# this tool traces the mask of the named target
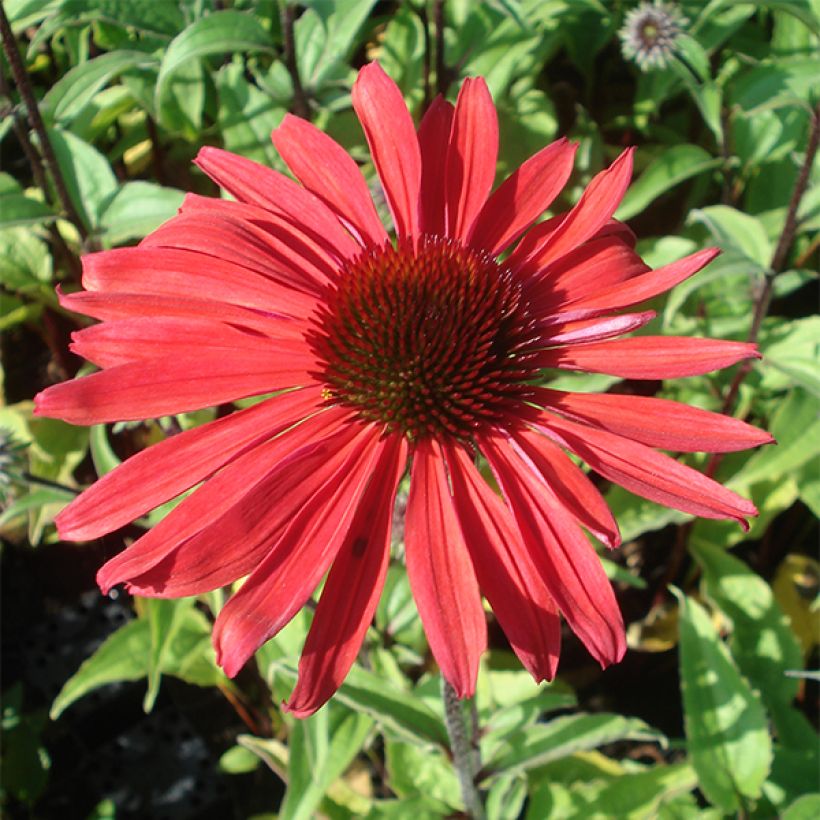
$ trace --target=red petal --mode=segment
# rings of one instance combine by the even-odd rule
[[[543,240],[532,234],[527,235],[511,255],[511,264],[515,266],[523,264],[536,267],[543,267],[567,253],[591,238],[607,223],[617,208],[627,189],[632,173],[632,148],[627,148],[609,168],[596,175],[587,187],[578,203],[566,215],[558,228],[552,232]]]
[[[562,449],[544,436],[527,430],[515,431],[514,439],[537,472],[541,475],[566,509],[578,522],[609,548],[616,548],[621,542],[619,528],[609,508],[600,493],[584,472],[572,462]]]
[[[200,298],[267,311],[271,313],[303,317],[311,314],[316,305],[316,298],[274,281],[247,268],[207,254],[178,249],[151,249],[141,247],[119,249],[83,256],[83,285],[88,291],[166,296],[187,300],[193,292]]]
[[[573,419],[653,447],[684,452],[728,452],[741,450],[772,442],[773,438],[767,433],[734,418],[665,399],[626,395],[568,393],[540,388],[536,398],[551,410]]]
[[[249,329],[265,334],[272,330],[275,334],[291,337],[304,332],[305,325],[298,320],[240,306],[218,302],[213,300],[187,297],[184,301],[177,297],[136,294],[106,293],[87,291],[63,294],[58,284],[57,294],[61,306],[68,310],[109,322],[121,320],[139,320],[151,318],[210,319],[218,318],[222,322]]]
[[[445,174],[447,218],[447,235],[466,242],[475,221],[485,204],[492,188],[495,176],[498,147],[498,127],[496,111],[488,88],[483,78],[469,78],[464,80],[457,99],[447,156]]]
[[[346,151],[330,137],[308,122],[288,114],[272,135],[275,146],[291,170],[304,186],[327,204],[347,226],[359,236],[364,244],[382,244],[387,241],[387,234],[378,216],[367,185],[357,165]]]
[[[276,513],[289,517],[310,494],[314,475],[324,462],[332,460],[340,441],[348,442],[352,432],[337,433],[350,418],[350,413],[332,408],[305,420],[302,424],[239,455],[180,503],[162,520],[125,550],[106,563],[98,572],[97,581],[104,593],[118,583],[129,582],[143,595],[160,595],[169,584],[184,584],[185,555],[178,561],[180,551],[193,555],[189,546],[195,537],[227,519],[236,522],[234,511],[248,505],[246,498],[259,491],[260,484],[265,483],[268,491],[266,507],[258,514],[264,517]],[[245,537],[251,526],[258,522],[237,523],[236,531],[225,532],[216,550],[209,554],[198,548],[193,556],[197,580],[213,572],[227,572],[237,564],[245,570],[228,578],[227,583],[249,572],[242,562],[259,560],[268,547],[253,555]],[[301,479],[296,482],[280,484],[289,494],[295,486],[300,496],[274,508],[270,505],[271,475],[274,481],[281,479]],[[166,567],[152,573],[167,558]]]
[[[653,310],[640,313],[619,315],[619,316],[571,321],[558,324],[551,323],[541,332],[541,343],[546,344],[565,344],[598,341],[607,339],[633,331],[649,323],[657,315]]]
[[[73,333],[70,347],[73,352],[101,367],[107,368],[133,362],[173,358],[195,348],[202,358],[233,358],[244,355],[243,350],[255,354],[262,348],[276,349],[282,344],[304,346],[304,325],[300,322],[268,319],[264,325],[264,331],[244,329],[215,320],[212,313],[210,318],[146,317],[105,322]]]
[[[534,311],[542,315],[565,309],[564,305],[569,305],[650,270],[635,252],[614,237],[594,240],[568,253],[530,278],[528,290]]]
[[[574,309],[615,310],[635,305],[669,290],[703,268],[717,256],[720,251],[715,247],[691,255],[666,266],[628,279],[611,287],[602,287],[596,292],[572,304]]]
[[[433,101],[422,119],[418,133],[422,165],[420,204],[421,230],[425,233],[441,236],[445,234],[445,172],[448,141],[452,126],[454,107],[439,95]]]
[[[542,367],[603,373],[632,379],[663,379],[699,375],[730,366],[744,359],[761,357],[753,344],[704,338],[642,336],[555,348],[537,354],[536,363]]]
[[[561,630],[557,609],[526,550],[509,511],[498,496],[489,488],[466,453],[459,448],[447,444],[444,449],[453,488],[453,500],[466,545],[480,585],[512,647],[524,666],[536,680],[551,680],[556,672],[560,650]]]
[[[214,625],[213,640],[219,663],[229,677],[233,677],[260,646],[289,622],[314,590],[344,542],[362,498],[375,463],[386,444],[377,440],[375,429],[365,428],[344,450],[345,457],[341,466],[327,483],[316,492],[293,517],[282,535],[271,546],[270,552],[220,612]]]
[[[188,210],[165,223],[141,241],[140,248],[172,248],[192,251],[218,258],[254,271],[280,284],[317,296],[328,281],[328,271],[316,265],[316,260],[308,257],[300,243],[279,237],[239,216],[217,209]]]
[[[359,252],[359,246],[345,230],[332,210],[316,196],[283,174],[240,156],[214,147],[207,146],[200,149],[195,162],[210,178],[240,201],[256,205],[279,215],[303,231],[310,233],[314,239],[323,243],[343,258],[352,258]]]
[[[585,461],[591,468],[606,478],[645,498],[702,517],[720,519],[736,519],[748,530],[745,518],[758,514],[754,505],[711,479],[665,455],[657,452],[644,445],[605,431],[579,424],[544,412],[539,418],[539,424],[554,438]]]
[[[573,630],[603,667],[621,660],[626,648],[622,618],[610,584],[595,551],[544,481],[512,451],[505,440],[492,437],[479,442],[500,484],[529,551],[550,593]]]
[[[35,415],[62,419],[73,424],[87,425],[113,421],[140,420],[201,409],[242,398],[313,383],[309,373],[315,366],[315,358],[305,349],[305,343],[279,343],[270,351],[241,350],[227,359],[203,358],[200,350],[186,350],[172,360],[142,361],[121,365],[84,377],[52,386],[35,397]]]
[[[577,146],[563,138],[547,146],[524,162],[490,197],[482,209],[473,227],[468,240],[471,245],[486,249],[492,255],[497,255],[518,238],[550,205],[563,188],[570,176]]]
[[[462,699],[474,694],[480,656],[486,647],[486,626],[478,584],[455,512],[441,455],[428,440],[421,440],[414,451],[410,491],[407,505],[405,546],[408,577],[430,647],[443,675]]]
[[[414,125],[400,90],[393,80],[374,61],[361,69],[352,90],[352,103],[363,129],[392,214],[398,237],[414,237],[419,235],[419,203],[421,180],[421,158]]]
[[[389,563],[392,512],[398,483],[406,466],[407,447],[403,437],[393,436],[388,441],[374,468],[372,478],[358,508],[353,524],[332,566],[320,598],[299,664],[299,677],[286,708],[297,717],[306,717],[321,707],[332,695],[343,681],[355,660],[378,603]]]
[[[166,439],[136,454],[100,479],[64,509],[56,518],[60,537],[64,540],[80,541],[93,539],[122,526],[190,488],[213,473],[227,463],[267,438],[275,436],[318,408],[321,400],[320,389],[315,387],[282,395]]]

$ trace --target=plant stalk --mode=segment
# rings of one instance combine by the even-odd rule
[[[475,777],[481,766],[476,737],[468,737],[460,701],[454,689],[442,676],[441,690],[446,724],[454,766],[456,770],[467,813],[474,820],[485,820],[486,815],[481,797],[475,783]],[[478,735],[474,728],[472,735]]]

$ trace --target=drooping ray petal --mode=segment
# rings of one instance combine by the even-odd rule
[[[483,248],[493,255],[497,255],[516,240],[537,218],[547,210],[566,183],[571,173],[577,144],[569,143],[566,138],[562,138],[542,149],[527,160],[493,192],[479,214],[472,228],[468,241],[475,246]]]
[[[550,324],[541,331],[540,337],[542,344],[564,344],[599,341],[622,335],[640,328],[650,322],[656,315],[655,311],[646,311],[641,313],[625,314],[618,316],[570,321],[559,324]]]
[[[377,63],[371,63],[360,71],[351,93],[353,106],[362,125],[393,219],[399,237],[416,237],[419,233],[419,204],[421,180],[421,158],[414,125],[400,90]]]
[[[699,375],[730,366],[744,359],[761,357],[754,344],[694,337],[664,337],[642,336],[576,345],[560,346],[539,353],[535,360],[542,367],[603,373],[631,379],[663,379]]]
[[[212,357],[236,358],[245,352],[260,353],[265,349],[275,352],[282,342],[303,347],[304,326],[296,323],[267,321],[264,333],[224,323],[215,319],[212,313],[209,318],[195,317],[147,317],[117,320],[95,325],[73,333],[70,347],[72,351],[100,367],[107,368],[137,361],[158,360],[184,354],[195,347],[203,358]]]
[[[242,453],[268,438],[275,436],[321,407],[321,391],[317,386],[278,396],[209,423],[180,433],[139,452],[102,477],[59,513],[56,520],[60,537],[64,540],[79,541],[90,540],[117,529],[190,488]]]
[[[188,250],[222,259],[254,271],[278,283],[311,295],[318,295],[329,280],[327,272],[318,266],[302,252],[303,248],[280,238],[236,215],[215,209],[206,213],[190,212],[182,213],[165,223],[142,241],[139,248],[164,248]]]
[[[183,300],[191,297],[192,288],[197,297],[266,311],[276,315],[306,316],[316,308],[316,297],[270,279],[247,268],[210,255],[188,250],[159,248],[121,248],[83,256],[83,285],[90,292],[152,295],[173,297]]]
[[[706,518],[735,519],[747,530],[746,518],[758,514],[755,505],[697,471],[684,465],[669,457],[635,441],[545,412],[539,416],[539,427],[581,458],[596,472],[636,494],[661,504]]]
[[[171,296],[123,293],[103,293],[91,291],[83,291],[65,294],[58,285],[56,289],[60,305],[68,310],[104,321],[115,322],[122,320],[142,320],[152,318],[166,318],[212,320],[217,316],[220,322],[236,327],[253,331],[271,338],[300,338],[304,336],[306,325],[304,321],[290,317],[279,316],[258,310],[208,299],[189,297],[184,300]]]
[[[575,520],[612,550],[621,543],[619,528],[608,506],[598,490],[581,469],[574,464],[561,448],[544,436],[525,429],[514,431],[513,437],[521,450],[521,454],[530,460],[533,467],[544,479],[558,499]]]
[[[204,357],[196,351],[187,351],[171,360],[140,361],[121,365],[77,379],[52,386],[35,397],[35,415],[60,418],[73,424],[87,425],[126,420],[140,420],[192,411],[260,394],[316,383],[309,373],[315,367],[315,360],[300,342],[280,342],[270,351],[241,350],[236,352],[228,359]]]
[[[465,242],[477,217],[486,203],[494,182],[498,148],[498,127],[496,111],[484,78],[467,78],[461,87],[456,103],[446,161],[445,175],[447,235]]]
[[[344,259],[354,258],[360,247],[345,230],[334,212],[318,197],[283,174],[233,153],[209,146],[201,148],[194,162],[215,182],[241,202],[247,202],[274,212],[325,244],[326,248]]]
[[[561,632],[557,608],[522,542],[510,513],[501,500],[487,485],[463,449],[446,443],[444,450],[453,490],[453,502],[479,584],[515,653],[536,681],[552,679],[556,673],[560,648]]]
[[[373,428],[365,426],[344,450],[345,460],[331,480],[314,494],[294,516],[265,559],[259,564],[240,589],[221,610],[214,626],[213,639],[218,661],[229,677],[233,677],[256,650],[291,620],[316,587],[343,544],[372,472],[372,468],[385,446]]]
[[[630,395],[569,393],[536,387],[536,400],[552,411],[572,419],[642,443],[648,446],[683,452],[733,452],[773,442],[771,435],[738,419],[665,399]]]
[[[632,172],[633,148],[627,148],[608,168],[596,175],[586,188],[579,201],[566,215],[557,229],[551,232],[543,239],[532,232],[524,237],[510,257],[511,266],[525,265],[532,267],[543,267],[564,255],[594,236],[609,220],[617,208],[627,189]]]
[[[526,286],[535,312],[547,318],[554,312],[567,310],[567,306],[651,270],[633,250],[613,237],[593,240],[571,251],[530,277]]]
[[[570,515],[558,501],[548,485],[520,459],[508,441],[496,434],[481,438],[479,444],[500,484],[531,557],[541,574],[542,579],[569,625],[603,667],[620,660],[626,649],[623,621],[609,581],[594,550]]]
[[[268,471],[230,508],[169,551],[146,571],[128,580],[128,589],[134,594],[167,598],[201,594],[230,583],[254,570],[271,551],[299,512],[317,492],[323,492],[347,458],[349,444],[359,430],[355,426],[335,424],[313,443],[299,436],[303,446],[285,451],[271,444],[268,448]],[[278,452],[285,456],[275,461]]]
[[[432,652],[445,678],[460,697],[469,697],[474,693],[480,655],[486,647],[486,627],[477,580],[454,508],[440,451],[429,439],[418,441],[414,450],[410,489],[407,507],[405,544],[408,578]]]
[[[669,290],[703,268],[719,254],[719,248],[709,248],[657,269],[633,277],[609,287],[602,287],[599,291],[573,302],[573,308],[578,309],[603,310],[616,310],[635,305]]]
[[[364,244],[382,245],[387,239],[387,234],[378,216],[367,185],[357,165],[346,151],[335,141],[308,122],[287,113],[278,129],[273,132],[272,139],[278,151],[293,173],[306,188],[326,203],[342,222],[354,231]]]
[[[407,444],[401,437],[391,436],[376,464],[368,487],[360,503],[352,525],[328,575],[300,659],[298,681],[285,708],[297,717],[304,717],[314,712],[328,700],[343,681],[355,659],[378,603],[389,563],[391,522],[396,490],[406,464]]]
[[[97,581],[104,593],[118,583],[134,581],[145,574],[197,534],[210,527],[250,493],[258,488],[259,483],[276,471],[294,470],[306,454],[300,451],[310,444],[308,454],[319,453],[318,458],[326,460],[331,453],[330,446],[336,444],[336,432],[350,417],[349,412],[332,408],[310,417],[292,429],[246,450],[212,476],[192,494],[180,502],[168,515],[125,550],[107,562],[98,572]],[[203,573],[209,571],[204,558],[219,566],[229,562],[231,555],[224,549],[211,556],[197,555]],[[315,464],[311,460],[306,477],[310,477]],[[241,540],[234,548],[241,551]],[[301,492],[310,493],[309,487]]]
[[[425,233],[433,235],[443,235],[445,231],[445,188],[446,146],[451,131],[454,107],[439,94],[433,101],[422,119],[418,132],[418,137],[422,167],[420,199],[420,216],[421,230]]]
[[[306,264],[318,281],[323,276],[325,281],[333,281],[347,260],[327,247],[325,242],[316,239],[312,233],[304,231],[279,215],[266,210],[256,205],[228,200],[218,200],[192,193],[187,193],[179,210],[179,214],[189,214],[206,211],[208,215],[223,215],[230,219],[237,219],[245,221],[269,234],[273,238],[281,258],[296,259],[298,264]],[[360,246],[347,234],[348,240],[352,245],[350,257],[354,257],[360,250]]]

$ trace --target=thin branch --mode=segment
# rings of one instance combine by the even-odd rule
[[[449,73],[446,67],[445,62],[444,31],[445,31],[444,12],[444,0],[434,0],[433,10],[435,37],[435,62],[436,84],[437,91],[443,96],[446,96],[450,81]]]
[[[301,82],[296,57],[294,29],[296,14],[296,8],[287,0],[283,0],[280,12],[281,25],[283,38],[283,60],[290,75],[293,87],[293,113],[304,119],[311,120],[311,112],[307,97]]]
[[[2,3],[0,3],[0,35],[5,53],[17,88],[25,105],[28,120],[38,139],[40,153],[51,176],[60,205],[68,218],[84,240],[88,238],[88,232],[71,199],[42,119],[30,79],[22,61],[21,56]]]
[[[418,12],[422,27],[424,41],[423,60],[423,97],[422,112],[426,112],[432,100],[431,90],[432,48],[432,40],[430,34],[430,25],[426,6],[421,6]]]
[[[475,775],[480,769],[480,762],[471,738],[467,736],[460,700],[451,685],[442,677],[441,688],[445,719],[453,760],[468,816],[476,820],[485,820],[486,815],[481,797],[475,784]]]

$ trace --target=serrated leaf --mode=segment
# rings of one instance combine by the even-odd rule
[[[772,245],[763,227],[755,217],[725,205],[715,205],[704,208],[692,210],[687,221],[701,223],[709,230],[718,245],[723,248],[732,247],[752,261],[764,268],[768,268],[772,257],[773,250]]]
[[[798,681],[786,676],[787,670],[802,668],[802,650],[775,598],[769,585],[744,563],[719,547],[706,543],[696,543],[690,543],[690,551],[703,569],[706,595],[729,617],[733,625],[730,648],[740,670],[760,693],[776,724],[780,742],[798,746],[815,741],[814,732],[807,722],[802,722],[790,706],[798,690]]]
[[[71,122],[103,87],[128,69],[158,67],[159,63],[156,57],[139,51],[118,50],[104,54],[73,68],[60,78],[44,96],[42,106],[44,118],[50,124]]]
[[[737,811],[743,804],[743,797],[757,798],[768,775],[772,759],[772,749],[765,712],[759,698],[739,672],[704,608],[694,600],[676,591],[680,607],[680,669],[688,750],[699,779],[699,786],[711,803],[726,812]]]
[[[622,717],[614,714],[601,713],[597,714],[579,714],[556,718],[547,723],[530,726],[506,736],[503,741],[487,759],[485,765],[485,774],[510,773],[529,770],[580,751],[593,749],[618,740],[664,741],[664,736],[639,719]]]
[[[145,181],[132,181],[125,183],[102,204],[100,219],[100,228],[106,245],[120,245],[128,240],[142,238],[176,214],[184,198],[184,193],[180,190]]]
[[[161,108],[161,102],[171,79],[178,69],[190,61],[211,55],[232,52],[260,51],[274,53],[274,45],[269,34],[265,30],[257,18],[250,14],[231,10],[215,12],[192,23],[170,43],[161,63],[155,93],[157,110]]]
[[[117,188],[117,182],[107,158],[91,145],[70,132],[57,129],[48,129],[48,135],[52,145],[71,200],[89,231],[94,231],[99,225],[100,210],[103,204]]]
[[[627,220],[640,213],[653,201],[661,195],[684,181],[720,166],[723,159],[713,157],[701,147],[693,144],[680,144],[667,149],[651,162],[638,178],[632,183],[615,215],[619,220]]]

